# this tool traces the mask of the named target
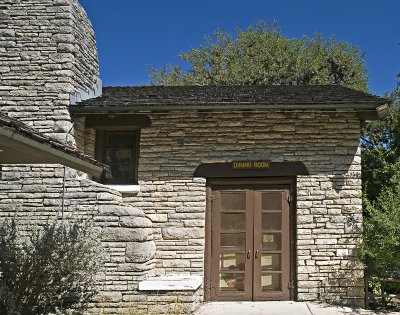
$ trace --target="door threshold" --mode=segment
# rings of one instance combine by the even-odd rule
[[[303,302],[287,301],[233,301],[229,302],[216,301],[208,302],[199,308],[193,315],[214,315],[218,314],[220,315],[224,314],[229,315],[244,315],[242,314],[251,315],[269,314],[292,315],[294,314],[299,315],[311,315],[307,303]]]

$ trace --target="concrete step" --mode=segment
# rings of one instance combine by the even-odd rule
[[[323,304],[289,301],[270,301],[266,302],[212,302],[205,304],[195,312],[195,315],[342,315],[346,314],[369,315],[376,315],[380,314],[391,315],[400,315],[400,312],[382,313],[361,309],[356,309],[348,307],[335,306]]]

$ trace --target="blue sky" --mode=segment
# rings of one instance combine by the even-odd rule
[[[333,34],[337,40],[348,41],[357,46],[364,52],[369,76],[369,86],[372,93],[380,95],[394,88],[396,83],[396,74],[400,72],[400,0],[278,0],[112,0],[80,0],[87,12],[94,26],[98,45],[101,76],[104,86],[144,85],[149,82],[148,70],[150,65],[158,68],[167,64],[181,64],[178,53],[197,47],[204,42],[204,36],[211,33],[218,28],[234,33],[237,28],[244,29],[260,20],[269,21],[278,21],[283,33],[290,38],[294,37],[311,36],[318,30],[328,37]]]

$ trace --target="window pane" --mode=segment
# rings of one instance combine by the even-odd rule
[[[245,215],[245,213],[221,213],[221,231],[224,232],[234,232],[238,230],[245,230],[246,226]]]
[[[223,291],[243,291],[244,289],[244,274],[242,273],[226,273],[222,272],[224,273],[220,273],[220,290]]]
[[[244,192],[221,192],[221,209],[222,211],[233,210],[246,210],[246,193]]]
[[[282,192],[269,192],[267,193],[262,193],[262,210],[282,210]]]
[[[262,216],[262,229],[265,230],[281,230],[282,224],[282,218],[281,213],[263,213]]]
[[[135,153],[135,132],[123,133],[117,133],[111,132],[106,134],[106,164],[110,166],[111,170],[112,180],[120,179],[124,180],[134,179],[134,169],[135,161],[134,163]]]
[[[263,273],[261,277],[261,283],[262,291],[280,291],[282,290],[281,283],[281,274],[271,274]]]
[[[233,234],[221,234],[220,237],[220,246],[224,248],[225,249],[244,250],[245,248],[245,243],[246,239],[245,237],[245,233],[237,233]]]
[[[263,250],[281,250],[281,234],[279,233],[263,233],[262,236],[262,246]]]
[[[135,143],[135,140],[134,133],[130,132],[131,133],[108,133],[107,136],[107,143],[109,148],[119,148],[134,147]]]
[[[263,270],[273,270],[277,271],[281,270],[281,257],[280,259],[281,254],[262,254],[261,259],[261,266]]]
[[[245,254],[243,253],[221,253],[220,256],[220,269],[221,269],[237,270],[244,271],[245,267]]]

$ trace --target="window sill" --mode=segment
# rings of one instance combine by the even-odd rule
[[[104,185],[107,187],[118,191],[123,194],[138,194],[140,191],[140,185]]]

